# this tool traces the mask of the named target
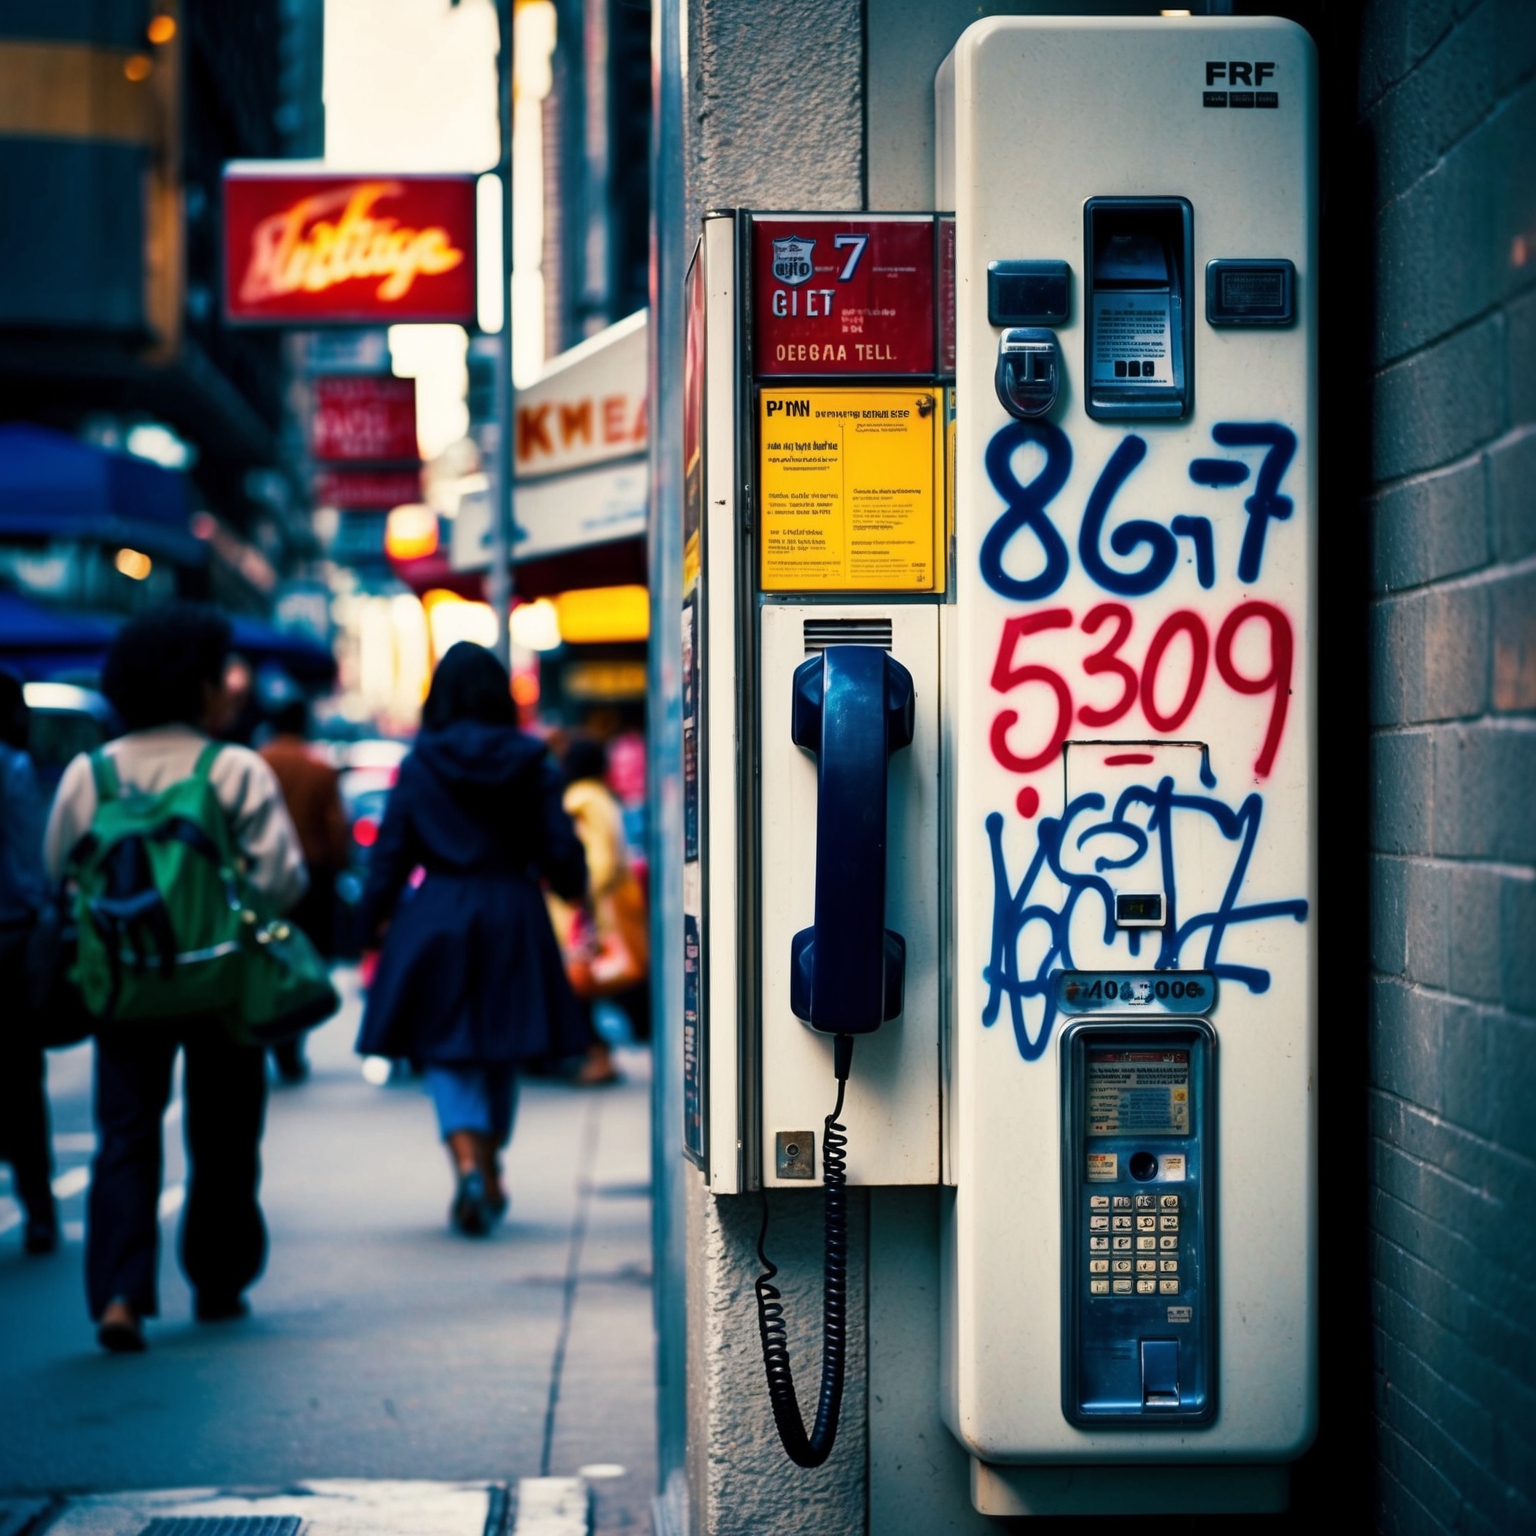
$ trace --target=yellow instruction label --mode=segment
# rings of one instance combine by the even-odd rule
[[[940,512],[942,414],[937,390],[880,388],[762,390],[759,396],[761,579],[764,591],[942,591],[944,586],[944,524]]]

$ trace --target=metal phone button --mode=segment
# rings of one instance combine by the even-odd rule
[[[1107,1231],[1109,1228],[1110,1218],[1106,1216],[1091,1216],[1089,1219],[1089,1225],[1090,1231]]]

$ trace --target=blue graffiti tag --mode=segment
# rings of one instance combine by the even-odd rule
[[[1118,445],[1096,482],[1087,503],[1078,538],[1079,557],[1085,571],[1103,589],[1123,596],[1139,596],[1153,591],[1162,585],[1178,560],[1175,536],[1160,524],[1144,519],[1133,519],[1116,528],[1109,538],[1110,547],[1119,555],[1128,556],[1140,545],[1148,546],[1147,560],[1139,569],[1124,571],[1111,566],[1100,553],[1099,542],[1111,503],[1133,471],[1140,465],[1148,450],[1144,438],[1130,433]]]
[[[981,572],[988,585],[1003,597],[1022,602],[1039,601],[1060,589],[1069,570],[1069,550],[1045,509],[1068,479],[1072,463],[1072,448],[1065,434],[1052,424],[1041,421],[1012,421],[992,436],[984,457],[989,480],[1008,508],[995,521],[984,538],[979,557]],[[1015,534],[1026,528],[1033,532],[1045,557],[1045,567],[1033,578],[1021,579],[1005,571],[1002,558]],[[1045,464],[1027,486],[1021,486],[1010,464],[1014,452],[1026,442],[1036,442],[1045,450]]]
[[[1070,550],[1047,509],[1068,480],[1073,461],[1072,446],[1062,430],[1044,421],[1011,421],[992,436],[985,454],[986,475],[1006,506],[985,535],[978,558],[983,579],[997,594],[1017,602],[1040,602],[1061,589],[1070,571]],[[1179,514],[1168,527],[1145,518],[1130,520],[1114,528],[1107,541],[1112,552],[1126,558],[1143,546],[1147,554],[1143,565],[1128,571],[1109,564],[1100,546],[1115,497],[1149,453],[1145,439],[1133,433],[1125,436],[1110,456],[1089,494],[1077,537],[1078,558],[1085,573],[1102,589],[1123,596],[1143,596],[1163,586],[1177,564],[1179,537],[1192,541],[1199,586],[1211,590],[1216,580],[1213,528],[1208,517]],[[1248,520],[1239,552],[1237,579],[1250,586],[1259,578],[1269,522],[1289,519],[1295,503],[1278,489],[1295,455],[1298,440],[1291,429],[1273,422],[1221,422],[1212,427],[1213,440],[1224,448],[1264,448],[1253,493],[1243,503]],[[1194,458],[1187,469],[1193,483],[1219,490],[1243,485],[1251,476],[1250,467],[1239,459]],[[1004,557],[1017,533],[1032,532],[1045,562],[1036,575],[1021,578],[1004,569]],[[1026,442],[1038,443],[1045,453],[1045,463],[1028,485],[1021,485],[1011,465],[1014,452]]]
[[[1295,432],[1277,423],[1228,423],[1216,423],[1211,435],[1220,446],[1232,448],[1261,447],[1266,450],[1259,469],[1253,495],[1244,500],[1244,508],[1249,520],[1240,549],[1237,574],[1240,581],[1252,585],[1260,575],[1268,522],[1288,520],[1293,510],[1293,499],[1279,493],[1279,486],[1298,447]],[[1241,484],[1248,478],[1248,466],[1234,460],[1194,459],[1188,468],[1193,482],[1218,489]]]
[[[1131,867],[1147,855],[1155,838],[1167,917],[1154,969],[1178,969],[1185,944],[1204,931],[1204,953],[1195,966],[1261,994],[1271,985],[1269,970],[1220,961],[1220,949],[1229,929],[1237,925],[1285,917],[1304,923],[1309,910],[1306,899],[1237,904],[1262,819],[1263,796],[1251,792],[1237,809],[1212,796],[1176,792],[1172,777],[1163,777],[1156,786],[1134,785],[1123,790],[1111,815],[1095,822],[1090,816],[1105,809],[1104,795],[1088,791],[1070,802],[1060,818],[1041,818],[1034,855],[1016,889],[1010,879],[1003,847],[1004,818],[994,811],[986,820],[994,880],[991,953],[982,977],[989,989],[981,1023],[989,1027],[996,1022],[1006,995],[1017,1046],[1024,1061],[1037,1060],[1046,1049],[1057,1012],[1050,979],[1055,969],[1077,969],[1071,950],[1071,925],[1078,903],[1091,894],[1103,904],[1105,945],[1115,942],[1114,891],[1103,872]],[[1180,812],[1207,817],[1226,841],[1234,845],[1232,868],[1218,906],[1180,919],[1176,882],[1176,822]],[[1118,858],[1107,852],[1094,856],[1091,869],[1069,868],[1070,852],[1112,837],[1128,840],[1130,850]],[[1019,963],[1019,946],[1027,928],[1043,923],[1048,946],[1031,975]],[[1047,870],[1065,891],[1057,905],[1036,893],[1036,885]],[[1025,1015],[1026,999],[1043,999],[1043,1013],[1037,1033],[1031,1035]],[[1132,929],[1127,935],[1132,955],[1139,954],[1142,933]],[[1145,807],[1145,821],[1130,819],[1130,810]]]

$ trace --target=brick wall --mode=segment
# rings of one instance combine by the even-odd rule
[[[1359,102],[1374,176],[1375,312],[1371,351],[1373,1009],[1371,1019],[1371,1230],[1377,1433],[1377,1526],[1385,1532],[1506,1532],[1536,1529],[1536,4],[1529,0],[1369,0],[1364,7]]]

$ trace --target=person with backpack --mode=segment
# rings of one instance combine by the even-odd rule
[[[508,672],[487,649],[461,641],[447,651],[433,676],[416,744],[402,764],[371,854],[360,929],[370,940],[388,924],[357,1043],[359,1054],[411,1059],[422,1066],[457,1180],[449,1220],[464,1235],[483,1236],[508,1208],[498,1158],[511,1135],[517,1070],[522,1063],[581,1055],[592,1036],[569,983],[540,889],[541,876],[567,901],[581,897],[587,876],[583,851],[561,802],[563,781],[543,742],[517,728]],[[419,887],[411,889],[416,868],[426,869]]]
[[[162,1131],[177,1053],[185,1051],[184,1126],[189,1168],[179,1251],[200,1322],[216,1322],[246,1315],[245,1291],[263,1267],[267,1235],[258,1200],[260,1143],[266,1098],[264,1049],[239,1039],[219,1013],[202,1010],[200,986],[221,997],[220,966],[231,962],[238,934],[177,956],[157,947],[157,933],[188,932],[218,935],[246,916],[240,893],[246,884],[281,912],[301,898],[308,882],[301,847],[273,772],[253,750],[212,740],[225,714],[224,671],[232,634],[227,620],[212,608],[180,603],[141,614],[121,629],[107,656],[101,686],[128,730],[117,740],[68,764],[44,836],[45,863],[55,883],[76,879],[97,894],[81,921],[79,977],[86,1004],[97,1017],[95,1103],[98,1138],[87,1211],[87,1290],[100,1344],[113,1353],[144,1349],[143,1319],[156,1315]],[[166,813],[135,836],[112,842],[108,828],[153,805]],[[113,850],[110,869],[91,859],[96,848]],[[144,1017],[145,998],[164,1016]]]
[[[30,1002],[29,947],[48,895],[42,855],[43,803],[36,773],[27,751],[30,717],[21,682],[9,672],[0,671],[0,996],[8,1000],[0,1024],[0,1158],[11,1162],[15,1194],[26,1213],[23,1248],[33,1256],[54,1252],[59,1238],[56,1204],[51,1187],[53,1169],[44,1048]]]

